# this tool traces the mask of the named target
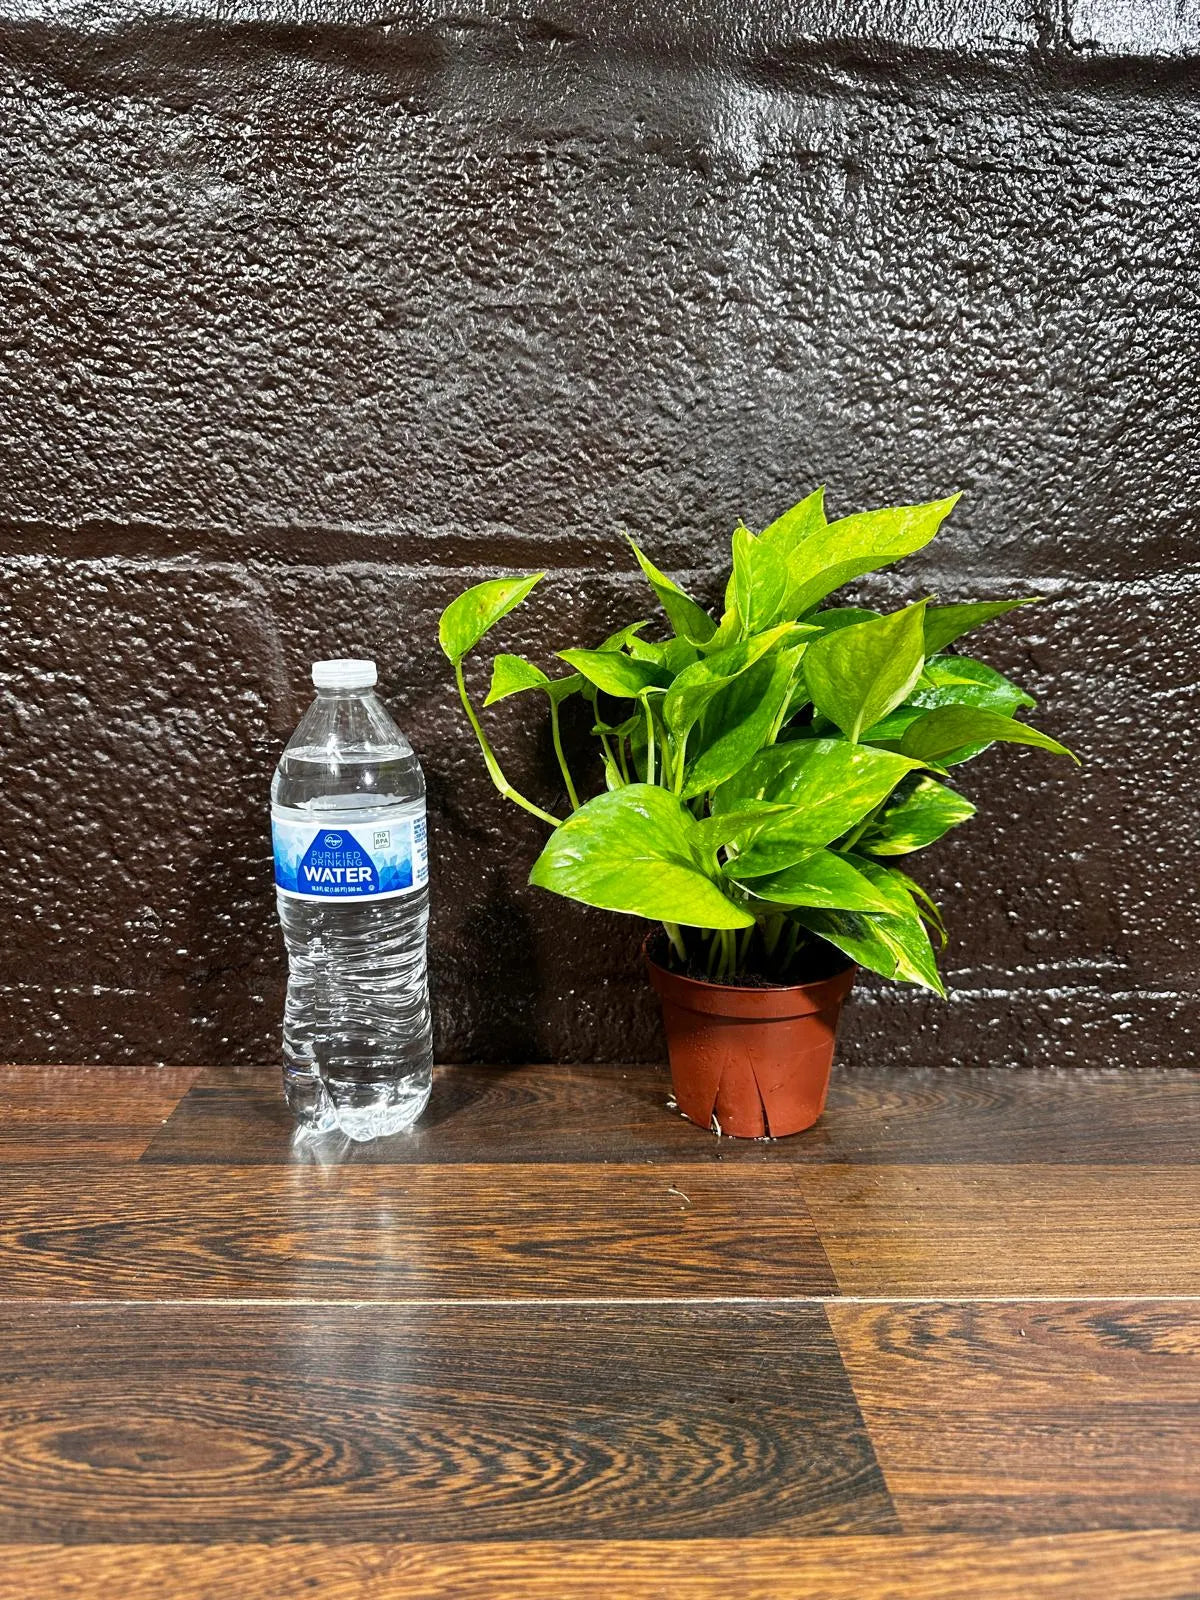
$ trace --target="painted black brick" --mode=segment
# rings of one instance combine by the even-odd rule
[[[536,651],[591,637],[645,609],[622,549],[625,528],[711,597],[733,518],[761,521],[819,480],[838,508],[965,489],[951,532],[880,593],[1046,593],[1051,603],[992,633],[986,653],[1039,690],[1042,719],[1089,758],[1079,777],[1034,754],[989,755],[972,781],[984,815],[928,864],[951,921],[953,1006],[872,990],[849,1024],[848,1055],[939,1063],[1164,1064],[1194,1055],[1196,875],[1189,867],[1197,699],[1195,462],[1200,110],[1186,18],[1112,5],[708,4],[664,23],[666,9],[610,4],[384,10],[343,4],[49,6],[0,19],[5,191],[0,206],[0,569],[6,771],[0,802],[7,953],[1,1002],[10,1056],[51,1060],[271,1058],[282,980],[262,816],[270,766],[302,702],[306,661],[332,651],[370,651],[429,771],[436,868],[433,956],[443,1057],[655,1056],[657,1023],[637,981],[636,928],[523,888],[539,829],[492,794],[470,746],[434,642],[438,608],[476,575],[537,565],[552,577],[505,642]],[[544,733],[527,740],[510,711],[496,717],[506,758],[532,789],[549,782]]]

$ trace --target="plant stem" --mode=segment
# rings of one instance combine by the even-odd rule
[[[580,803],[565,756],[561,740],[558,703],[551,695],[550,704],[552,739],[560,770],[564,779],[572,810],[579,810]]]
[[[643,700],[646,724],[647,742],[646,769],[646,783],[655,784],[656,780],[654,721],[648,698]]]
[[[673,790],[673,782],[670,759],[669,741],[665,734],[658,748],[659,766],[659,785],[665,788]]]
[[[469,699],[465,685],[461,658],[455,665],[456,681],[464,708],[481,748],[489,775],[501,794],[555,829],[559,826],[561,820],[539,807],[515,790],[506,778],[487,740]]]
[[[686,734],[674,754],[675,767],[674,772],[674,793],[678,796],[682,795],[687,738]]]
[[[603,734],[598,735],[605,755],[606,772],[618,781],[615,785],[609,784],[609,788],[621,786],[621,774],[615,758],[607,735]]]
[[[664,922],[663,927],[672,946],[681,964],[687,966],[687,954],[681,928],[676,923]]]

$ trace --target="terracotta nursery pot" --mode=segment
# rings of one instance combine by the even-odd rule
[[[741,987],[700,980],[670,971],[651,956],[649,938],[643,948],[650,979],[661,1001],[674,1093],[679,1109],[689,1120],[723,1134],[749,1138],[795,1134],[813,1125],[824,1110],[841,1008],[858,968],[854,964],[820,981],[795,986]]]

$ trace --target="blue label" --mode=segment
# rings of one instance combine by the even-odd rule
[[[424,815],[386,823],[355,822],[346,824],[325,818],[319,826],[310,819],[272,818],[276,887],[287,896],[312,900],[378,898],[409,893],[424,886],[429,879]]]

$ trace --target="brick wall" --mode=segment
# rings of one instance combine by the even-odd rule
[[[514,650],[589,642],[647,609],[621,530],[712,599],[734,518],[758,525],[821,480],[834,511],[966,491],[939,544],[875,587],[879,597],[1049,595],[1051,602],[992,630],[980,652],[1040,693],[1040,721],[1087,757],[1081,777],[1035,752],[993,751],[969,771],[981,817],[926,859],[951,927],[952,1004],[865,983],[848,1029],[846,1056],[933,1064],[1166,1065],[1189,1058],[1196,1039],[1197,547],[1200,8],[1139,0],[709,0],[686,11],[623,0],[424,0],[401,12],[362,0],[0,0],[0,468],[0,687],[4,1057],[33,1060],[272,1060],[283,983],[264,817],[271,767],[307,697],[306,664],[320,653],[370,653],[428,772],[435,867],[433,959],[442,1058],[622,1058],[658,1055],[657,1022],[637,977],[638,927],[523,887],[542,830],[489,788],[435,644],[439,608],[470,580],[537,566],[551,575],[503,637]],[[553,793],[539,716],[517,703],[494,716],[503,758],[533,792]]]

